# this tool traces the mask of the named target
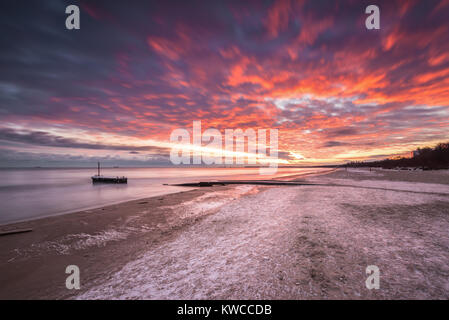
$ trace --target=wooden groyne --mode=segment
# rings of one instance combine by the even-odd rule
[[[0,231],[0,236],[4,236],[16,234],[25,233],[33,231],[34,230],[29,228],[27,229],[17,229],[2,231]]]
[[[241,184],[252,185],[274,185],[272,186],[281,185],[290,185],[294,186],[296,185],[300,186],[307,185],[319,185],[321,184],[308,183],[297,181],[293,181],[271,180],[226,180],[224,181],[207,181],[195,182],[176,184],[170,184],[172,186],[196,187],[210,187],[218,185],[224,186],[225,185]]]

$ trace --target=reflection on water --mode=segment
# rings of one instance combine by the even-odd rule
[[[297,173],[304,173],[318,171],[319,169],[294,168],[290,169],[280,168],[275,175],[268,175],[260,176],[258,168],[135,168],[104,168],[101,174],[115,176],[128,176],[128,184],[92,184],[90,177],[96,173],[96,169],[0,169],[0,224],[81,210],[134,199],[176,192],[187,188],[162,185],[165,183],[169,184],[194,181],[221,179],[269,179]]]

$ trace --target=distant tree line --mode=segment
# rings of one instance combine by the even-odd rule
[[[417,168],[421,168],[425,170],[449,169],[449,142],[446,143],[440,143],[433,148],[429,147],[419,148],[413,153],[412,157],[403,157],[370,162],[369,161],[355,162],[350,162],[346,164],[342,167],[379,167],[387,169],[412,167]]]

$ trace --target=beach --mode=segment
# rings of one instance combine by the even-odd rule
[[[291,179],[317,185],[291,186],[230,185],[187,189],[181,192],[140,199],[74,213],[1,226],[1,231],[16,229],[31,228],[31,232],[0,237],[0,299],[449,299],[449,173],[445,171],[408,171],[356,169],[340,169],[324,174],[297,176]],[[64,271],[68,265],[76,265],[80,268],[81,290],[68,290],[65,285],[67,275]],[[366,267],[376,265],[380,271],[380,288],[371,290],[366,287]]]

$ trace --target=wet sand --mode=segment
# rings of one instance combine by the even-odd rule
[[[33,232],[0,237],[0,299],[11,299],[280,299],[449,299],[449,176],[447,172],[427,172],[349,169],[317,176],[297,177],[303,181],[327,184],[323,186],[216,186],[124,203],[103,208],[6,226],[0,229],[33,228]],[[79,265],[81,272],[81,290],[65,289],[65,267],[70,264]],[[381,274],[379,290],[367,290],[365,268],[369,265],[378,265]]]

